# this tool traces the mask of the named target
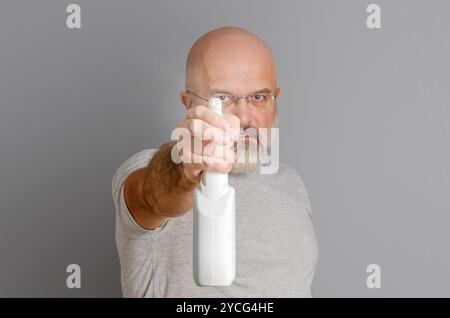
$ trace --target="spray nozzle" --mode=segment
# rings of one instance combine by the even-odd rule
[[[221,191],[223,190],[219,190],[228,185],[228,174],[221,173],[212,171],[205,171],[202,176],[202,183],[205,188],[209,188],[213,193]],[[222,101],[218,98],[211,98],[208,102],[210,108],[215,112],[220,115],[222,115]]]
[[[209,101],[209,107],[215,112],[221,115],[222,115],[222,103],[220,99],[215,97],[216,98],[211,98]]]

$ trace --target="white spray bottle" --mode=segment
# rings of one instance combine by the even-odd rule
[[[198,187],[194,191],[193,228],[193,277],[196,284],[200,286],[228,286],[232,284],[235,278],[235,189],[228,185],[228,174],[209,171],[204,171],[202,174],[202,179]],[[209,105],[217,114],[222,114],[222,104],[219,98],[213,98],[209,101]]]

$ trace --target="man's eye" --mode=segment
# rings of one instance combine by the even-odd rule
[[[265,96],[263,95],[253,95],[252,98],[255,102],[263,102],[265,100]]]
[[[230,97],[226,95],[221,95],[216,97],[219,98],[222,102],[226,102],[230,100]]]

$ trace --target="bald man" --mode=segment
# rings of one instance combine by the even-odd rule
[[[265,43],[254,34],[240,28],[226,27],[208,32],[194,43],[187,57],[185,91],[179,94],[187,115],[177,124],[177,128],[184,128],[191,132],[192,146],[196,140],[201,145],[200,150],[188,148],[175,141],[164,144],[157,149],[147,149],[133,155],[118,168],[114,176],[112,187],[116,211],[116,241],[120,260],[122,289],[124,297],[311,297],[311,287],[318,258],[317,244],[311,220],[311,207],[304,184],[294,169],[281,162],[276,174],[261,174],[263,152],[267,155],[258,134],[245,133],[256,129],[275,127],[280,90],[276,85],[276,71],[271,51]],[[200,287],[195,284],[192,272],[192,222],[193,192],[201,180],[202,171],[230,172],[229,183],[236,189],[236,277],[232,286],[216,287]],[[195,124],[201,124],[202,129],[209,128],[231,138],[218,142],[194,131]],[[222,100],[224,116],[219,116],[208,107],[208,98],[217,97]],[[249,160],[255,147],[250,147],[251,142],[258,144],[256,162]],[[236,145],[244,140],[245,152],[238,152]],[[175,146],[181,162],[174,161],[172,151]],[[227,131],[239,131],[244,133],[226,135]],[[215,151],[205,151],[209,144]],[[194,155],[199,162],[191,162]]]

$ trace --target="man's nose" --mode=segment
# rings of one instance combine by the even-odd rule
[[[251,126],[252,116],[251,110],[249,106],[247,101],[245,99],[241,99],[238,104],[235,104],[234,111],[234,115],[236,115],[240,120],[241,127],[244,127]]]

